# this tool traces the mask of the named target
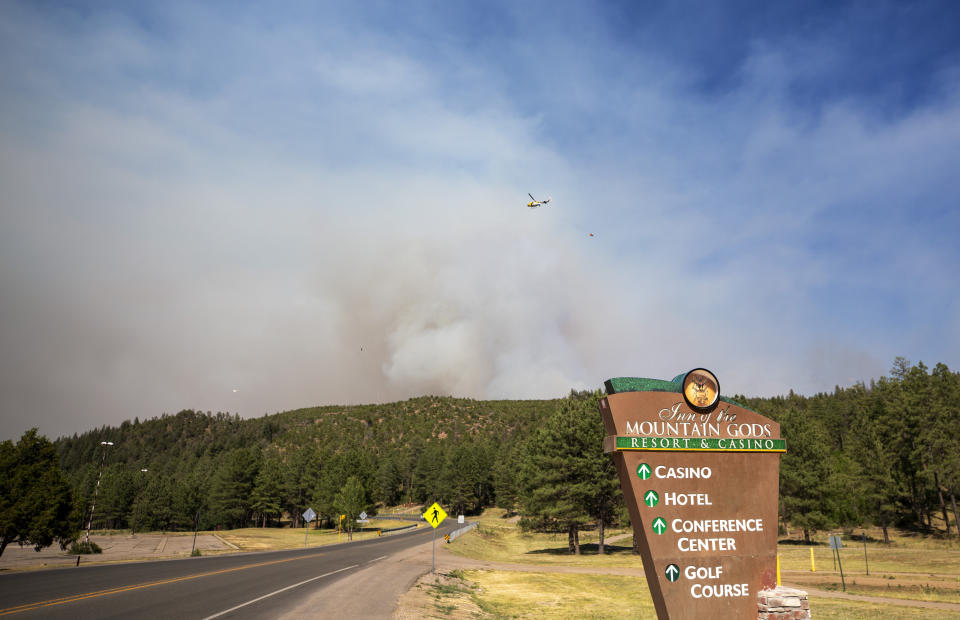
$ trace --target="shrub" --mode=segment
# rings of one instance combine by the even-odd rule
[[[102,553],[102,549],[94,542],[85,542],[74,541],[71,545],[68,554],[78,555],[85,554],[98,554]]]

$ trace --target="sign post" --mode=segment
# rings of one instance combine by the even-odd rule
[[[713,373],[700,367],[670,381],[621,377],[605,381],[607,395],[599,404],[606,431],[605,451],[613,454],[632,523],[637,536],[646,577],[659,618],[757,618],[759,590],[776,588],[776,551],[779,457],[786,449],[779,424],[720,396],[719,382]]]
[[[305,540],[304,547],[307,548],[307,536],[310,522],[312,522],[316,515],[312,508],[308,508],[302,515],[304,519],[305,525]]]
[[[866,575],[869,576],[869,565],[868,561],[867,552],[866,539],[865,532],[862,532],[862,540],[864,548],[864,552],[866,569]]]
[[[435,572],[435,551],[436,529],[443,521],[448,516],[439,504],[435,502],[427,510],[422,516],[433,529],[432,556],[431,574]]]
[[[839,551],[842,547],[841,537],[838,535],[829,535],[829,543],[831,548],[835,555],[836,563],[839,565],[843,590],[845,593],[845,581],[842,568],[842,564]]]

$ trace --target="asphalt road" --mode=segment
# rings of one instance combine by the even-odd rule
[[[215,618],[260,618],[280,615],[317,590],[369,565],[428,541],[435,535],[431,527],[422,527],[413,531],[375,539],[301,550],[237,554],[99,566],[57,569],[0,575],[0,617],[47,618]],[[442,536],[458,526],[449,520],[436,531],[438,544],[442,544]],[[377,593],[360,591],[356,596],[373,596]]]

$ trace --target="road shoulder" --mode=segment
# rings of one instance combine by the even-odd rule
[[[431,566],[431,542],[416,546],[407,551],[370,562],[364,567],[312,593],[303,599],[293,608],[280,617],[284,620],[294,620],[310,618],[330,618],[343,617],[366,618],[391,618],[400,596],[409,591],[423,574],[429,573]]]

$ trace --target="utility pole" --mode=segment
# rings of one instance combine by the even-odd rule
[[[200,509],[198,509],[195,518],[195,533],[193,539],[193,543],[191,551],[191,557],[193,557],[196,547],[196,542],[198,530]]]
[[[93,500],[91,507],[90,515],[86,532],[85,542],[89,543],[90,532],[95,508],[95,506],[102,475],[102,471],[105,459],[107,447],[115,445],[113,442],[102,441],[99,445],[104,446],[100,467],[99,470],[97,483]]]
[[[132,515],[131,524],[131,537],[135,537],[136,518],[137,514],[135,510]],[[137,494],[139,495],[142,487],[142,476],[138,481],[141,488],[138,488]],[[149,471],[147,468],[141,468],[140,471],[143,475]]]

